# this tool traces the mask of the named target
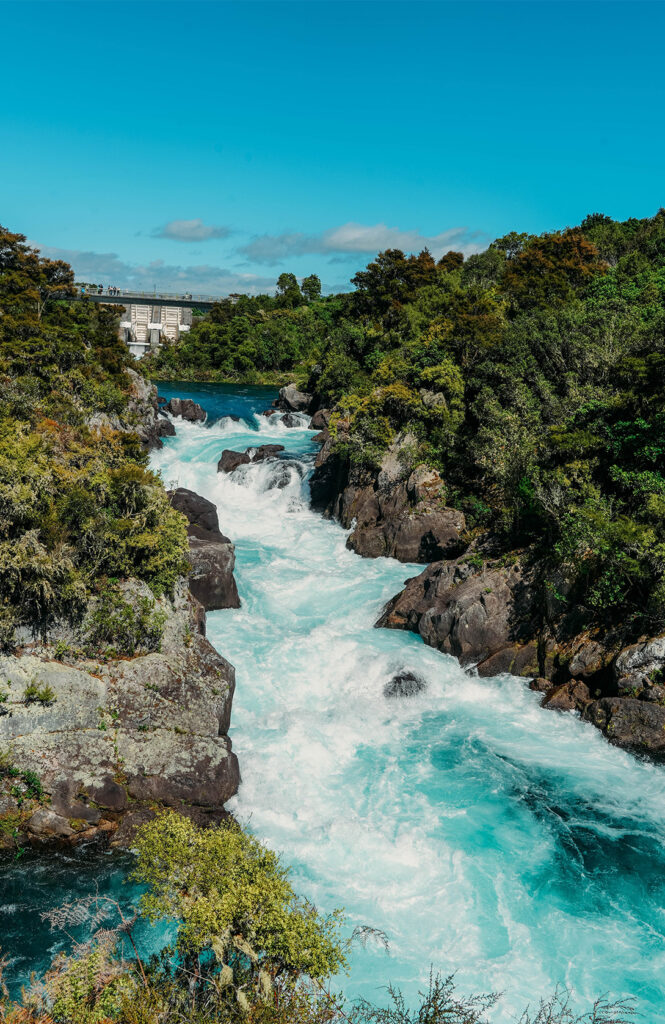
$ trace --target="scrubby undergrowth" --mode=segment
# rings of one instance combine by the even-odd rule
[[[24,237],[0,228],[0,643],[11,649],[19,627],[43,635],[56,620],[80,620],[91,594],[108,587],[108,579],[134,577],[146,582],[156,596],[172,593],[177,577],[185,568],[186,540],[184,519],[171,508],[160,481],[147,468],[147,456],[134,432],[89,425],[99,412],[131,423],[132,382],[126,370],[134,363],[117,333],[117,314],[107,307],[87,302],[72,302],[73,274],[65,262],[43,259],[25,243]]]
[[[287,870],[275,854],[233,823],[203,831],[170,812],[142,827],[135,841],[138,855],[134,878],[148,887],[134,915],[123,914],[117,902],[105,896],[85,897],[49,914],[52,926],[66,931],[86,923],[94,933],[90,941],[57,958],[45,978],[34,982],[17,1003],[0,994],[0,1018],[9,1024],[301,1024],[491,1024],[502,1003],[501,994],[462,995],[453,980],[434,973],[415,1007],[408,1004],[398,989],[390,988],[382,1007],[363,1000],[350,1004],[328,987],[330,978],[346,967],[354,938],[367,938],[371,928],[360,929],[345,939],[341,913],[325,917],[294,893]],[[563,990],[544,1000],[537,1000],[516,1019],[521,1024],[628,1024],[636,1017],[632,1001],[600,999],[585,1012],[577,1009]],[[176,943],[144,963],[135,947],[132,929],[140,913],[152,920],[169,919],[178,923]],[[382,945],[387,937],[376,933]]]

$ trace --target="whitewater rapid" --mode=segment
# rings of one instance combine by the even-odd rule
[[[346,532],[309,509],[307,479],[316,449],[308,429],[288,429],[258,414],[266,400],[259,393],[176,387],[163,393],[189,396],[245,418],[239,423],[227,417],[204,425],[176,422],[177,432],[151,460],[168,486],[188,487],[217,503],[221,530],[235,542],[241,609],[208,613],[208,638],[237,670],[231,733],[243,780],[230,810],[293,865],[295,887],[325,911],[344,906],[350,923],[382,928],[391,940],[388,954],[377,945],[357,950],[343,988],[349,995],[380,999],[389,980],[413,997],[426,982],[431,965],[445,974],[455,971],[461,990],[505,992],[497,1020],[508,1022],[527,1003],[565,984],[579,1006],[602,993],[636,997],[650,1024],[665,1024],[662,978],[665,965],[664,850],[665,770],[611,747],[598,732],[575,717],[544,710],[523,680],[505,676],[483,680],[466,675],[453,659],[427,648],[414,635],[372,628],[385,602],[420,568],[385,559],[364,560],[345,548]],[[284,444],[286,461],[247,466],[230,475],[215,472],[221,451],[269,442]],[[424,677],[428,689],[412,698],[386,698],[383,687],[403,667]]]

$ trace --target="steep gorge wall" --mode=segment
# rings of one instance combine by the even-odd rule
[[[377,469],[356,468],[348,456],[348,425],[341,419],[330,430],[328,413],[323,431],[315,439],[321,444],[311,485],[313,507],[351,531],[346,545],[365,557],[392,556],[402,561],[431,563],[389,602],[376,626],[409,630],[421,636],[426,644],[457,658],[462,666],[485,677],[506,672],[531,679],[531,687],[543,693],[543,705],[554,710],[576,710],[616,745],[658,757],[665,757],[665,689],[659,681],[665,676],[665,637],[647,637],[627,647],[618,634],[590,628],[588,611],[581,606],[564,607],[543,584],[540,568],[525,551],[508,558],[496,558],[491,535],[473,537],[467,533],[463,513],[445,506],[443,484],[437,472],[426,466],[408,464],[409,436],[397,437]]]

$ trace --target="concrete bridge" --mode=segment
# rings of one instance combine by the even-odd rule
[[[146,292],[124,289],[110,288],[97,290],[87,287],[78,289],[77,298],[86,298],[96,302],[124,305],[138,304],[155,305],[162,307],[177,307],[193,309],[199,309],[206,312],[225,297],[186,293]]]
[[[158,350],[164,339],[177,342],[182,334],[190,331],[193,310],[209,311],[215,303],[220,301],[219,297],[201,295],[131,291],[126,289],[79,287],[77,297],[99,303],[123,305],[126,310],[126,317],[120,322],[120,335],[136,358],[140,358],[148,352]]]

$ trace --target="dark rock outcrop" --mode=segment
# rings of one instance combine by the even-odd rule
[[[533,584],[529,574],[519,565],[479,571],[462,558],[452,561],[441,561],[431,565],[419,576],[408,581],[404,590],[389,603],[377,623],[380,627],[407,629],[419,634],[427,644],[456,657],[464,667],[475,666],[480,675],[487,676],[508,672],[516,674],[538,676],[537,621],[535,617]]]
[[[571,622],[579,621],[580,613],[564,616],[559,622],[544,622],[534,572],[519,561],[511,566],[489,564],[480,570],[468,557],[431,564],[419,576],[407,581],[403,590],[387,604],[376,626],[411,630],[421,636],[426,644],[457,657],[462,667],[475,668],[481,677],[506,673],[532,677],[530,688],[543,693],[542,706],[554,710],[579,712],[585,720],[599,728],[614,745],[665,758],[665,687],[659,684],[665,656],[665,637],[658,637],[618,650],[607,637],[570,633]]]
[[[207,415],[204,409],[197,403],[190,399],[184,399],[173,397],[163,408],[176,417],[180,417],[185,420],[191,422],[202,422],[206,420]]]
[[[599,728],[610,742],[618,746],[640,753],[646,753],[661,758],[665,757],[665,706],[632,698],[606,697],[588,704],[584,712],[584,718]]]
[[[157,420],[157,432],[159,437],[172,436],[176,436],[176,430],[174,425],[167,417],[159,416]]]
[[[220,532],[216,505],[194,492],[182,487],[169,493],[172,506],[183,513],[189,521],[188,532],[191,569],[189,577],[190,591],[207,611],[241,607],[234,574],[235,561],[234,544]]]
[[[570,711],[575,710],[584,712],[591,699],[588,686],[580,680],[574,680],[548,689],[541,703],[543,707],[549,708],[553,710]]]
[[[330,410],[326,409],[321,409],[316,411],[311,418],[310,424],[310,428],[321,431],[328,427],[332,414]]]
[[[415,673],[405,669],[397,672],[385,686],[383,691],[385,696],[389,698],[397,698],[413,696],[425,690],[427,685],[424,679]]]
[[[298,416],[293,413],[289,412],[281,416],[281,422],[285,427],[290,428],[295,428],[302,427],[302,423]]]
[[[438,473],[422,465],[412,468],[404,456],[414,439],[407,435],[400,437],[385,455],[378,470],[361,469],[349,466],[336,453],[328,428],[323,431],[323,446],[317,458],[311,485],[313,507],[338,520],[347,528],[354,525],[346,545],[365,557],[392,556],[401,561],[423,563],[459,555],[467,546],[463,538],[465,519],[462,513],[446,506],[443,500],[443,485]],[[345,425],[337,423],[337,432],[344,437]]]
[[[238,466],[251,463],[256,463],[277,457],[279,453],[285,450],[283,445],[275,444],[267,444],[252,448],[247,448],[245,452],[241,453],[230,450],[223,450],[218,464],[217,471],[229,473],[234,471]]]
[[[221,456],[218,462],[217,472],[232,473],[238,466],[250,463],[250,457],[246,452],[241,453],[226,449],[222,451]]]

